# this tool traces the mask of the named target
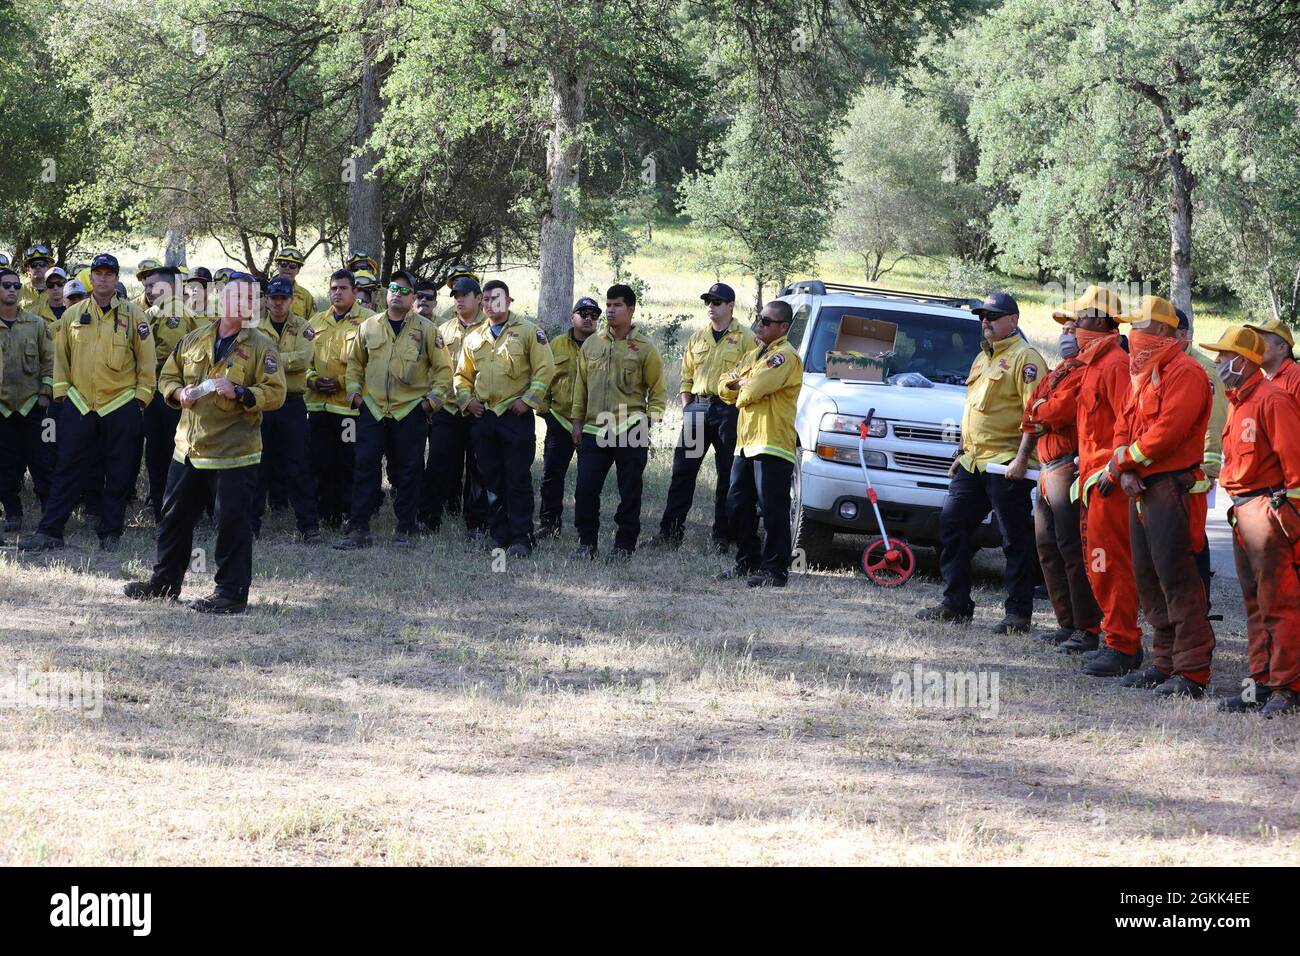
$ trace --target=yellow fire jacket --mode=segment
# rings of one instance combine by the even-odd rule
[[[1217,480],[1223,463],[1222,442],[1222,435],[1229,413],[1228,401],[1223,387],[1217,376],[1214,361],[1194,346],[1189,346],[1188,352],[1205,370],[1209,379],[1213,395],[1210,418],[1204,444],[1202,468],[1208,478]]]
[[[568,416],[572,413],[575,380],[577,372],[578,357],[583,347],[574,337],[571,329],[563,335],[549,342],[552,352],[555,369],[551,383],[540,412],[552,414],[565,428],[571,428],[571,422]]]
[[[680,392],[694,394],[698,397],[711,396],[720,396],[720,378],[723,373],[731,371],[758,344],[754,333],[734,318],[720,340],[715,342],[711,323],[706,323],[705,327],[692,335],[683,354]]]
[[[180,298],[174,296],[156,301],[146,314],[150,322],[156,360],[156,370],[160,372],[163,365],[173,349],[186,334],[198,327],[199,321],[192,310],[187,307]]]
[[[306,377],[313,360],[315,335],[310,326],[310,320],[291,312],[283,327],[282,332],[277,333],[274,323],[269,317],[260,323],[259,329],[269,336],[275,344],[279,355],[280,365],[285,377],[287,392],[291,394],[303,394],[306,389]]]
[[[67,397],[82,414],[91,412],[106,415],[133,399],[147,406],[156,386],[156,355],[148,316],[134,304],[114,296],[103,310],[92,296],[68,308],[64,313],[55,338],[53,397],[57,400]]]
[[[351,408],[346,393],[347,352],[350,338],[365,319],[373,313],[358,302],[340,319],[336,317],[332,307],[314,315],[309,326],[313,349],[312,361],[306,373],[306,407],[308,411],[327,411],[333,414],[355,416],[359,413]],[[318,377],[330,377],[338,379],[338,391],[328,394],[316,390],[314,383]]]
[[[208,323],[186,335],[168,357],[158,383],[167,404],[182,411],[175,438],[174,461],[183,462],[188,458],[194,468],[218,470],[253,465],[261,461],[262,448],[261,429],[262,413],[282,407],[287,389],[275,344],[263,331],[248,327],[240,329],[228,352],[219,363],[215,361],[215,346],[220,323]],[[201,397],[191,408],[183,409],[174,394],[178,388],[225,376],[235,385],[244,387],[247,397],[241,401],[212,393]]]
[[[300,317],[305,321],[310,321],[316,312],[314,295],[307,289],[295,281],[293,291],[292,304],[290,308],[291,313]]]
[[[768,346],[759,346],[747,354],[736,368],[720,377],[721,399],[738,407],[736,452],[747,457],[771,455],[794,463],[797,444],[795,416],[798,397],[802,386],[803,363],[784,335]],[[731,381],[738,381],[739,389],[729,387]]]
[[[447,400],[453,383],[450,357],[433,322],[412,311],[405,317],[398,334],[394,334],[387,311],[367,317],[352,337],[348,355],[346,382],[347,398],[350,404],[358,394],[375,419],[390,417],[400,421],[427,398],[436,413]]]
[[[453,304],[450,316],[437,327],[450,356],[453,370],[457,368],[464,340],[469,333],[483,324],[486,320],[484,313],[480,310],[475,318],[468,324],[462,324]],[[456,401],[449,401],[444,407],[444,411],[459,415],[460,410]]]
[[[41,304],[48,301],[48,296],[46,290],[36,291],[29,278],[22,278],[18,304],[20,309],[38,313]]]
[[[648,418],[652,423],[662,417],[667,401],[662,358],[651,340],[634,326],[624,340],[615,339],[605,326],[583,342],[576,359],[571,405],[573,421],[583,421],[583,433],[594,435],[609,434],[621,434],[637,422]]]
[[[968,471],[985,470],[989,464],[1004,464],[1013,460],[1021,442],[1023,413],[1040,378],[1047,373],[1047,365],[1040,354],[1017,333],[992,344],[982,343],[980,354],[974,360],[967,382],[968,390],[961,431],[962,447],[961,465]],[[1038,459],[1031,454],[1029,466],[1034,467]]]
[[[0,416],[8,418],[15,412],[25,416],[36,403],[39,395],[52,396],[53,372],[53,343],[46,321],[29,311],[19,309],[11,326],[0,320]]]
[[[497,338],[493,339],[490,323],[486,321],[465,336],[455,375],[455,386],[458,403],[463,410],[474,396],[489,409],[500,415],[518,398],[535,410],[540,409],[554,374],[554,360],[544,333],[532,323],[510,314],[503,325]]]

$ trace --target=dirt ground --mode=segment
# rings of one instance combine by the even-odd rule
[[[686,547],[671,554],[640,550],[627,567],[568,562],[574,532],[505,567],[451,524],[410,551],[390,546],[391,510],[376,522],[377,547],[355,555],[293,544],[290,515],[276,513],[255,550],[254,608],[242,618],[210,619],[177,605],[127,603],[119,594],[123,581],[145,575],[154,555],[152,519],[136,509],[121,553],[101,556],[76,517],[69,525],[69,549],[50,559],[0,551],[0,673],[90,671],[104,675],[102,716],[28,706],[4,710],[0,735],[0,863],[356,863],[372,864],[539,863],[1295,863],[1300,855],[1299,722],[1218,716],[1211,702],[1165,702],[1091,678],[1034,636],[997,637],[989,629],[1001,616],[995,556],[987,556],[975,627],[919,625],[912,613],[938,597],[932,556],[904,590],[877,590],[853,573],[850,537],[840,567],[794,577],[785,591],[755,591],[711,580],[725,560],[706,553],[709,480],[700,485]],[[996,707],[983,710],[898,698],[920,670],[996,676]],[[1217,581],[1216,693],[1228,694],[1243,676],[1244,628],[1234,582]],[[657,451],[647,474],[643,540],[654,531],[665,496],[670,455]],[[209,593],[211,560],[186,583],[186,599]],[[1045,603],[1035,617],[1041,631],[1055,624]],[[614,509],[612,478],[603,507],[607,523]]]

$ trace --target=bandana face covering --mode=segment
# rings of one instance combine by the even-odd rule
[[[1155,335],[1133,329],[1129,338],[1132,351],[1130,357],[1130,372],[1135,385],[1163,354],[1171,348],[1179,348],[1179,341],[1176,337]]]
[[[1117,333],[1109,331],[1095,331],[1076,327],[1074,335],[1077,340],[1081,359],[1086,361],[1100,344]]]

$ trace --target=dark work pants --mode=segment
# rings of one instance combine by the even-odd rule
[[[259,465],[251,465],[226,469],[197,469],[187,460],[171,462],[163,502],[163,512],[158,531],[157,558],[152,577],[155,583],[180,587],[192,561],[194,527],[210,500],[215,499],[215,589],[218,594],[235,601],[246,601],[251,583],[253,540],[253,498]]]
[[[319,523],[313,483],[308,471],[309,440],[307,415],[303,395],[299,393],[288,393],[281,409],[263,413],[261,428],[263,452],[256,485],[253,529],[259,533],[269,489],[279,489],[280,497],[286,497],[293,507],[298,531],[302,533],[318,530]]]
[[[452,516],[463,515],[467,529],[478,530],[485,526],[487,518],[487,501],[470,435],[472,416],[454,413],[444,409],[436,412],[429,426],[429,452],[423,475],[420,505],[420,520],[431,528],[439,528],[444,511]]]
[[[715,400],[702,415],[702,423],[693,424],[689,417],[684,422],[674,453],[669,493],[660,525],[661,535],[680,538],[684,532],[686,522],[693,500],[697,477],[707,450],[713,449],[716,479],[712,534],[715,539],[730,539],[727,498],[735,448],[738,413],[737,407]]]
[[[369,530],[370,520],[381,490],[382,462],[387,459],[390,482],[393,487],[393,502],[397,531],[411,533],[416,530],[421,480],[424,463],[424,445],[428,422],[420,408],[413,409],[400,421],[389,416],[376,420],[368,407],[363,403],[357,423],[357,439],[350,527]]]
[[[358,419],[325,411],[312,411],[308,416],[309,438],[309,460],[312,483],[316,497],[319,520],[327,526],[337,527],[350,510],[352,492]]]
[[[83,414],[67,400],[58,418],[58,458],[47,503],[37,532],[61,539],[69,516],[80,501],[84,485],[92,462],[102,463],[103,486],[98,533],[101,539],[120,535],[123,531],[125,506],[138,465],[142,432],[142,414],[138,401],[132,400],[105,416],[94,413]]]
[[[1006,612],[1017,617],[1032,618],[1034,588],[1039,574],[1030,499],[1033,483],[1027,480],[1011,481],[1005,477],[959,467],[949,486],[941,514],[940,537],[940,566],[945,585],[943,604],[951,611],[966,616],[972,615],[975,606],[971,598],[971,562],[975,549],[975,539],[981,524],[991,509],[996,515],[1002,535],[1001,544],[1005,559]]]
[[[155,393],[144,413],[143,421],[145,441],[144,458],[148,481],[148,501],[153,510],[156,520],[160,519],[164,494],[170,465],[175,448],[175,435],[182,411],[168,406],[160,391]]]
[[[602,445],[594,435],[584,434],[577,455],[578,459],[575,495],[575,526],[581,543],[594,548],[598,545],[601,494],[610,469],[615,467],[619,496],[619,505],[616,511],[614,547],[634,552],[639,535],[643,477],[648,458],[649,447],[643,441],[637,446],[615,443]]]
[[[6,519],[20,519],[23,514],[21,495],[25,472],[30,471],[35,493],[43,508],[49,496],[52,471],[54,466],[55,446],[52,439],[57,433],[57,427],[52,428],[43,423],[50,419],[46,409],[36,404],[24,415],[14,412],[6,418],[0,418],[0,501],[3,505]]]
[[[729,522],[729,537],[736,542],[736,567],[748,572],[762,570],[783,581],[787,578],[791,559],[790,498],[794,463],[772,455],[740,456],[734,459],[728,485],[727,507]],[[760,547],[757,509],[761,505],[765,537]]]
[[[1038,556],[1044,582],[1060,628],[1098,633],[1102,614],[1094,595],[1088,577],[1082,548],[1079,503],[1070,499],[1070,488],[1078,473],[1072,466],[1065,465],[1043,472],[1034,511],[1034,526]]]
[[[533,540],[533,494],[531,482],[531,465],[535,455],[535,419],[532,411],[519,416],[508,410],[500,415],[486,410],[483,415],[472,421],[471,432],[475,452],[487,495],[489,531],[495,544],[503,548],[517,543],[531,548]]]
[[[549,413],[544,418],[546,432],[543,450],[543,471],[539,489],[540,508],[539,523],[542,528],[558,528],[562,525],[565,484],[568,469],[577,450],[573,442],[571,429],[567,428]],[[640,482],[638,478],[637,496],[639,516]],[[603,487],[604,471],[601,475],[601,487]]]

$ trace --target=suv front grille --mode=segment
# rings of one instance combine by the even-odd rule
[[[894,423],[893,428],[894,437],[903,440],[920,441],[942,443],[960,443],[961,437],[959,428],[946,429],[939,427]]]
[[[952,463],[952,458],[938,456],[898,452],[894,452],[892,457],[897,468],[907,470],[947,475]]]

